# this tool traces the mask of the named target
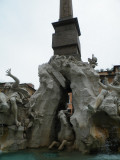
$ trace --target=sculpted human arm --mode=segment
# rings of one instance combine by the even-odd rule
[[[108,88],[115,91],[120,92],[120,87],[118,86],[112,86],[111,84],[107,84]]]
[[[108,86],[107,86],[102,83],[101,83],[100,79],[99,82],[98,82],[101,87],[106,90],[108,90]]]
[[[113,90],[119,92],[120,92],[120,86],[114,86],[108,83],[108,79],[106,77],[105,79],[105,83],[107,87],[109,90]]]
[[[14,79],[15,81],[12,86],[14,88],[18,87],[18,86],[20,83],[19,79],[13,75],[11,73],[11,69],[9,69],[5,72],[8,73],[6,75]]]
[[[105,78],[105,84],[107,85],[102,84],[99,80],[99,85],[103,88],[107,90],[113,90],[119,92],[120,92],[120,86],[114,86],[110,84],[109,83],[107,78]]]

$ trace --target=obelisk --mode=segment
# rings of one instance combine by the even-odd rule
[[[60,0],[60,15],[59,19],[61,20],[70,19],[68,18],[73,18],[73,11],[72,4],[72,0]]]
[[[55,32],[52,37],[52,47],[54,51],[54,55],[63,55],[67,57],[72,56],[74,56],[77,60],[81,60],[81,53],[79,37],[81,35],[79,25],[77,18],[73,18],[73,11],[72,0],[60,0],[60,11],[59,18],[58,22],[52,23],[53,26],[55,30]]]

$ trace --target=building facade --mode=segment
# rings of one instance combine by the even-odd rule
[[[105,76],[107,78],[108,78],[109,83],[112,83],[114,78],[115,78],[116,74],[116,73],[120,72],[120,65],[116,65],[112,68],[114,69],[104,71],[100,71],[99,73],[100,77],[102,83],[104,83]]]

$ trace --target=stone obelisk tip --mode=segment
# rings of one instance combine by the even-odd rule
[[[60,0],[60,15],[59,20],[64,20],[73,18],[73,13],[72,0]]]

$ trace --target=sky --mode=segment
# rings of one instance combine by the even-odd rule
[[[57,22],[59,18],[59,6],[60,0],[0,0],[0,82],[8,82],[13,80],[5,75],[5,71],[11,67],[12,74],[19,78],[21,83],[34,83],[36,90],[39,86],[38,66],[49,61],[50,57],[54,54],[51,46],[52,44],[52,35],[54,32],[51,22]],[[80,41],[81,45],[81,49],[82,59],[86,63],[93,53],[98,59],[98,65],[95,69],[104,69],[111,68],[115,65],[120,65],[120,0],[73,0],[73,9],[74,17],[78,17],[79,24],[81,32]]]

